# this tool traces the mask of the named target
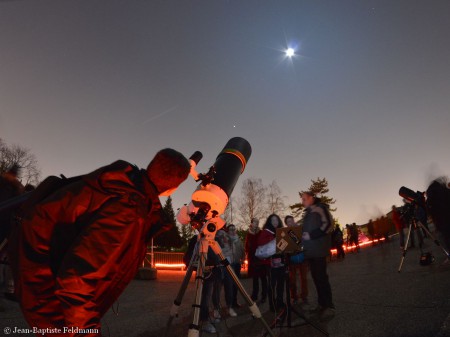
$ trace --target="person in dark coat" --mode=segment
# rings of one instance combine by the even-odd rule
[[[20,167],[17,165],[12,165],[6,172],[0,175],[0,203],[20,195],[24,192],[24,187],[18,179],[20,172]],[[13,207],[8,209],[0,212],[0,245],[8,237],[12,227],[13,221],[14,212],[16,211]]]
[[[259,219],[253,218],[249,227],[246,237],[245,246],[245,250],[247,255],[248,267],[248,276],[252,278],[252,292],[251,297],[253,301],[257,301],[259,292],[259,284],[261,280],[261,298],[260,302],[265,303],[267,296],[267,273],[266,269],[260,259],[255,256],[257,245],[258,237],[261,232],[259,225]]]
[[[405,223],[402,217],[397,209],[395,205],[393,205],[391,209],[392,209],[392,220],[399,234],[400,246],[403,250],[405,243],[405,237],[404,233]]]
[[[345,257],[345,253],[343,247],[344,240],[343,237],[343,233],[339,225],[336,225],[336,226],[333,233],[332,234],[332,238],[333,246],[336,248],[337,252],[337,258],[340,259],[340,258],[344,259]]]
[[[8,246],[8,238],[16,221],[16,217],[17,207],[13,207],[0,211],[0,285],[4,284],[5,289],[4,296],[7,300],[17,301],[17,300],[14,294],[14,282],[6,250]],[[24,187],[20,181],[19,182],[20,169],[19,165],[13,164],[6,172],[0,175],[0,203],[21,195],[24,191]]]
[[[165,149],[158,152],[145,170],[120,160],[86,175],[80,180],[61,188],[25,212],[21,228],[12,239],[11,254],[17,293],[24,316],[30,326],[53,331],[51,336],[100,336],[100,319],[116,300],[135,275],[145,256],[147,243],[155,231],[167,225],[158,196],[169,195],[187,178],[190,170],[189,161],[180,153],[171,149]],[[67,327],[77,327],[67,332]]]
[[[444,243],[448,251],[450,248],[450,186],[446,177],[441,177],[432,182],[427,189],[426,193],[427,197],[426,204],[429,213],[438,231],[442,234]]]
[[[309,192],[304,192],[301,196],[303,204],[305,208],[305,213],[303,221],[303,244],[305,252],[305,259],[309,264],[310,270],[318,295],[318,306],[313,313],[318,313],[320,320],[326,320],[334,317],[335,311],[335,307],[333,303],[331,288],[327,272],[327,263],[326,259],[329,254],[331,243],[331,234],[333,230],[333,221],[327,205],[320,203],[320,199],[316,198],[315,195]]]

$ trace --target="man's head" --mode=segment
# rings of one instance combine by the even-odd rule
[[[259,220],[256,218],[252,218],[250,226],[254,229],[256,230],[259,226]]]
[[[229,235],[232,235],[233,236],[237,234],[236,232],[236,228],[234,224],[229,224],[227,227]]]
[[[307,191],[301,194],[301,198],[303,206],[306,208],[307,208],[313,205],[316,201],[315,195],[311,192]]]
[[[286,226],[291,227],[296,225],[295,221],[293,217],[294,216],[289,215],[285,217],[284,221],[286,225]]]
[[[160,196],[168,196],[188,177],[191,167],[189,162],[186,157],[177,151],[169,148],[167,148],[158,152],[149,164],[147,168],[147,173],[149,178],[157,189]]]

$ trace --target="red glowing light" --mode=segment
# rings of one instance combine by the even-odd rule
[[[185,268],[185,264],[181,263],[182,264],[176,263],[155,263],[155,267],[158,268]]]

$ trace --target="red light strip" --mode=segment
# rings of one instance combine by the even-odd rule
[[[172,263],[174,264],[168,263],[155,263],[155,267],[158,268],[158,267],[165,268],[185,268],[185,264],[180,264]]]

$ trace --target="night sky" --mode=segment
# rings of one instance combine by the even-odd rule
[[[36,155],[44,177],[51,174],[79,175],[122,158],[144,168],[159,149],[171,146],[188,156],[198,149],[205,155],[198,169],[205,172],[230,137],[242,136],[252,144],[253,155],[232,196],[239,197],[241,181],[248,177],[262,178],[267,185],[275,178],[290,204],[298,202],[298,191],[309,188],[311,178],[327,177],[331,196],[337,199],[335,215],[342,224],[353,222],[360,224],[388,210],[392,204],[402,204],[397,191],[401,185],[422,191],[433,177],[450,173],[450,1],[299,1],[99,1],[0,1],[0,137],[9,144],[20,144]],[[173,195],[176,208],[189,201],[196,184],[190,179]],[[297,54],[291,59],[285,57],[284,49],[293,47]]]

